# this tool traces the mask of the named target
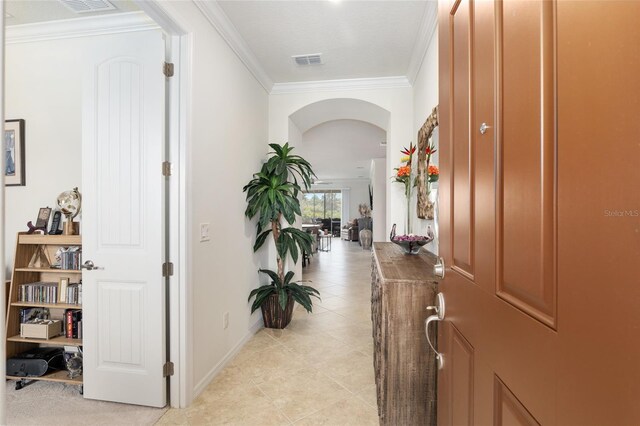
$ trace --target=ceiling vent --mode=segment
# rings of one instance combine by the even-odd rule
[[[116,10],[115,6],[107,0],[60,0],[67,8],[74,12],[79,13],[98,12],[105,11]]]
[[[321,53],[317,53],[319,54],[297,55],[292,57],[297,65],[302,66],[317,65],[321,65],[322,63]]]

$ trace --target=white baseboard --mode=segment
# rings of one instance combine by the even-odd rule
[[[224,358],[206,374],[204,378],[195,385],[193,392],[193,402],[198,397],[211,382],[235,356],[242,348],[263,326],[262,318],[260,317],[250,328],[248,332],[242,340],[226,354]]]

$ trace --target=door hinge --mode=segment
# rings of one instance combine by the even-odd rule
[[[163,377],[167,377],[175,375],[174,374],[174,363],[172,362],[166,362],[163,366]]]
[[[173,276],[174,270],[174,266],[172,262],[164,262],[162,266],[162,276],[165,277]]]
[[[173,77],[174,75],[174,63],[164,62],[163,69],[163,74],[167,77]]]
[[[162,175],[166,177],[171,176],[171,162],[167,161],[164,161],[162,164]]]

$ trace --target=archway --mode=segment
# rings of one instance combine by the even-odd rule
[[[289,126],[288,139],[291,144],[299,148],[299,153],[312,152],[317,156],[318,150],[305,145],[305,138],[307,134],[306,143],[317,140],[317,135],[321,133],[328,135],[333,131],[335,135],[348,133],[347,129],[351,129],[351,135],[344,142],[344,154],[349,153],[348,146],[350,142],[364,147],[356,168],[353,164],[352,171],[360,169],[355,176],[333,176],[332,189],[340,189],[352,185],[353,193],[348,189],[343,191],[344,200],[342,220],[357,217],[357,209],[353,207],[362,202],[369,204],[369,197],[361,194],[363,185],[367,193],[370,186],[374,202],[373,216],[374,240],[383,242],[386,233],[387,203],[387,169],[386,165],[387,149],[386,141],[391,117],[390,111],[373,103],[359,99],[349,98],[332,98],[318,101],[305,105],[289,115]],[[346,160],[341,156],[341,151],[335,147],[326,153],[337,160]],[[359,133],[369,140],[363,141],[354,136]],[[350,153],[353,158],[347,161],[357,162],[352,149]],[[352,180],[351,185],[346,185],[343,178]],[[355,187],[359,188],[356,199]],[[363,162],[366,156],[366,167]]]

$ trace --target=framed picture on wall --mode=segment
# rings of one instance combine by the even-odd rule
[[[5,170],[4,169],[5,179],[5,186],[25,186],[25,120],[20,119],[5,121],[4,142]]]

